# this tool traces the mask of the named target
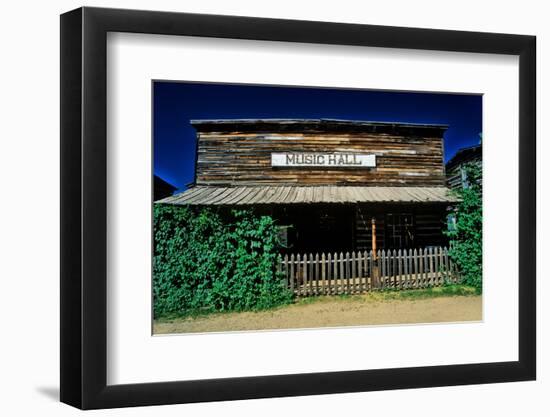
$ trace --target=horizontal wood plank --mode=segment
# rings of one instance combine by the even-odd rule
[[[443,160],[442,138],[437,136],[421,137],[412,133],[408,136],[383,133],[344,132],[303,132],[295,131],[267,133],[263,132],[243,132],[221,131],[219,132],[198,132],[197,176],[196,181],[197,185],[239,185],[269,184],[278,185],[290,184],[299,185],[365,185],[388,186],[445,186],[445,174]],[[271,167],[271,152],[303,152],[366,153],[376,155],[376,167],[363,169],[326,167]],[[433,135],[440,131],[429,132]]]

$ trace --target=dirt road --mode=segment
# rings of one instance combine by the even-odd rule
[[[295,304],[268,311],[215,314],[193,318],[159,320],[154,323],[154,334],[235,331],[252,330],[330,327],[346,326],[392,324],[468,321],[478,321],[482,319],[482,296],[450,296],[411,300],[379,300],[366,295],[344,299],[337,297],[323,297],[315,301]]]

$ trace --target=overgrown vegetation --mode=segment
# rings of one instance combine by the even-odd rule
[[[224,217],[212,209],[193,210],[187,207],[156,204],[154,208],[154,240],[153,283],[154,311],[155,317],[171,314],[185,315],[200,312],[257,310],[270,308],[291,302],[292,295],[275,269],[280,246],[277,228],[272,217],[255,215],[252,210],[233,210]]]
[[[341,300],[352,300],[366,302],[381,302],[393,300],[411,300],[455,296],[470,296],[479,295],[480,291],[476,287],[460,284],[448,284],[437,287],[420,288],[410,289],[398,289],[390,288],[379,291],[372,291],[364,294],[356,295],[346,295],[345,293],[336,297]],[[306,297],[298,299],[296,303],[300,305],[326,301],[334,301],[335,296],[318,296],[314,297]]]
[[[480,290],[474,286],[459,284],[448,284],[438,287],[433,287],[418,289],[402,290],[392,289],[383,291],[379,293],[378,298],[385,300],[414,299],[421,299],[454,296],[471,296],[480,294]],[[375,293],[373,297],[378,297]]]
[[[469,163],[464,166],[468,187],[462,189],[458,192],[461,200],[453,214],[455,217],[455,224],[446,233],[450,239],[450,248],[449,255],[458,267],[462,278],[462,283],[473,286],[481,292],[482,284],[482,176],[481,167],[474,163]]]

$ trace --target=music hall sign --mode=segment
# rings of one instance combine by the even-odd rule
[[[274,167],[322,167],[345,168],[371,168],[376,166],[376,159],[374,154],[344,153],[271,153],[271,165]]]

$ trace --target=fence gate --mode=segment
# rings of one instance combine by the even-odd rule
[[[448,255],[448,249],[444,247],[430,247],[422,249],[418,249],[378,251],[374,253],[370,251],[311,254],[291,254],[280,258],[278,268],[283,274],[289,288],[298,296],[353,294],[358,294],[377,289],[401,289],[424,288],[438,286],[448,282],[458,282],[458,277],[455,269]]]

